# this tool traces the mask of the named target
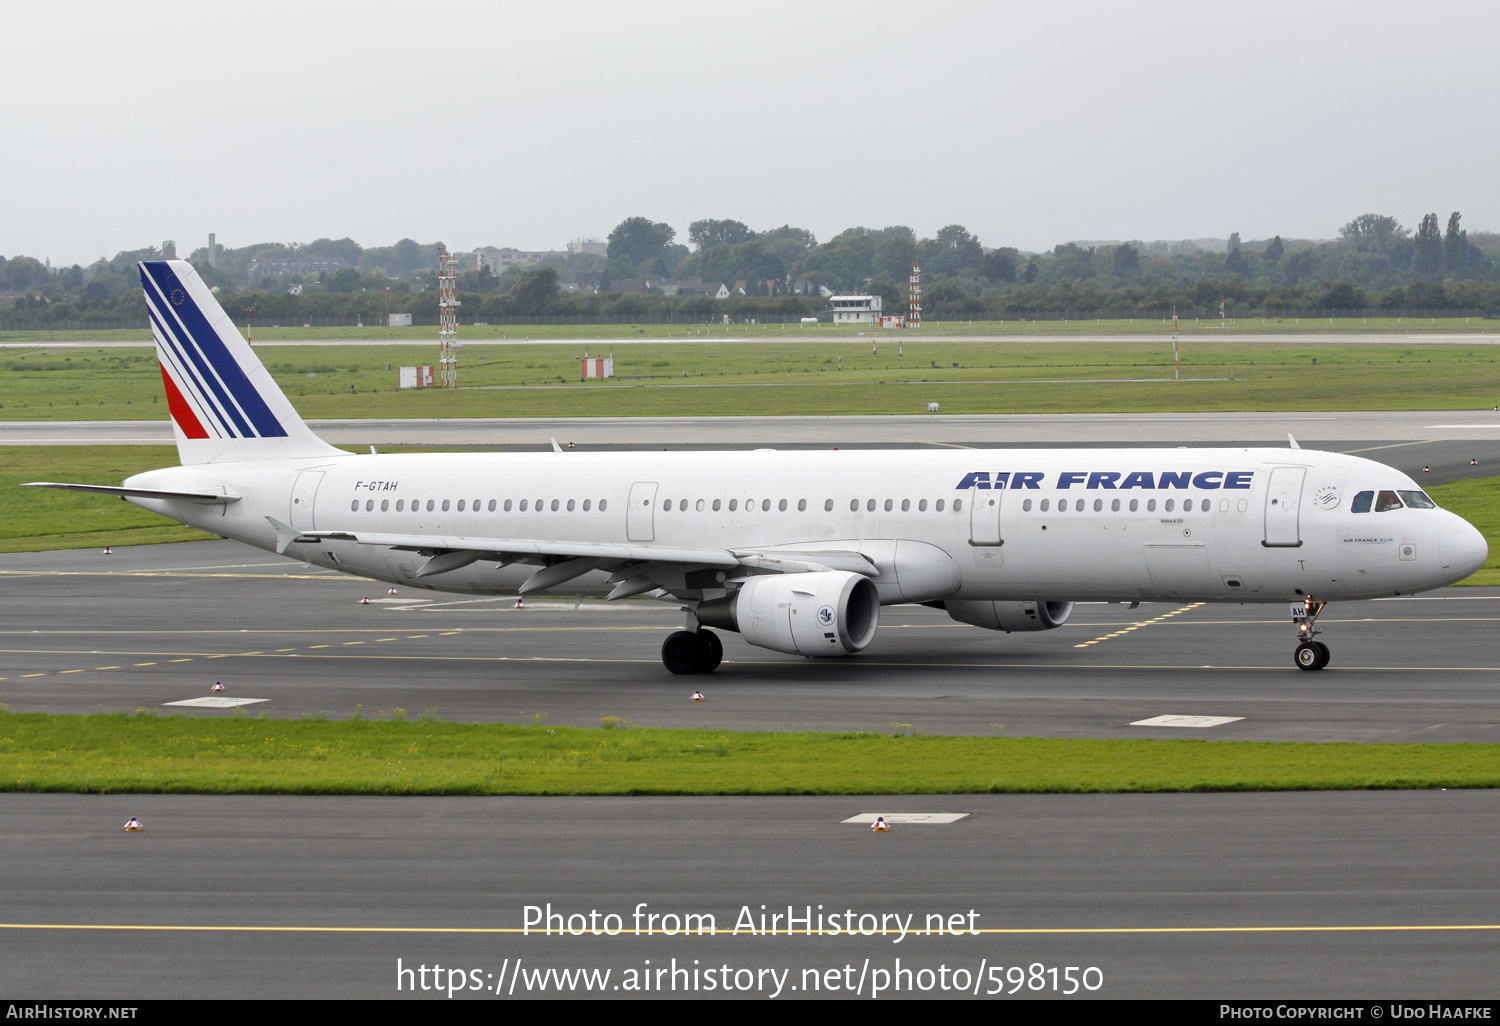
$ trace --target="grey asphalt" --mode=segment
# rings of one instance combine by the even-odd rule
[[[204,696],[217,680],[234,696],[269,700],[251,708],[272,716],[431,711],[441,719],[526,722],[542,712],[554,723],[594,725],[607,715],[645,724],[753,729],[912,730],[922,733],[1111,737],[1183,736],[1182,730],[1131,727],[1134,721],[1169,714],[1243,717],[1207,733],[1214,737],[1265,740],[1380,741],[1490,741],[1500,737],[1500,659],[1492,643],[1500,614],[1500,589],[1450,588],[1425,596],[1333,604],[1319,621],[1334,658],[1328,670],[1308,674],[1292,667],[1293,627],[1283,605],[1081,604],[1067,625],[1055,631],[1005,635],[955,623],[941,611],[918,606],[887,607],[871,648],[847,660],[808,660],[752,647],[724,632],[725,662],[711,677],[674,677],[659,663],[660,644],[682,621],[674,605],[645,599],[616,603],[534,595],[520,611],[512,598],[452,595],[384,586],[313,569],[230,542],[199,543],[0,556],[0,697],[13,711],[125,711]],[[224,710],[190,710],[194,718],[230,715]],[[704,690],[706,702],[687,701],[694,688]]]
[[[760,998],[775,990],[764,969],[789,970],[780,999],[806,997],[812,983],[860,984],[866,1000],[880,971],[908,970],[908,988],[960,969],[990,990],[988,967],[1022,967],[1020,981],[1094,967],[1095,996],[1177,998],[1493,998],[1500,920],[1500,805],[1489,791],[1281,794],[747,798],[573,798],[433,799],[0,795],[1,993],[28,998],[270,997],[448,998],[396,970],[440,966],[489,990],[488,1000],[540,996],[529,974],[550,969],[610,969],[602,997],[629,997],[627,971],[726,968]],[[933,936],[733,935],[742,907],[757,917],[765,911],[911,915],[918,929],[938,914],[991,933]],[[715,935],[520,936],[527,904],[567,914],[617,914],[628,932],[635,912],[714,914]],[[881,835],[842,820],[859,813],[969,812],[954,825],[900,825]],[[128,815],[143,823],[139,834],[120,830]]]

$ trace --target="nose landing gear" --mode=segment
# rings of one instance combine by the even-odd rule
[[[1330,648],[1324,643],[1313,639],[1321,632],[1316,626],[1316,619],[1326,605],[1325,601],[1316,600],[1309,597],[1301,605],[1292,605],[1292,615],[1296,628],[1298,643],[1294,650],[1294,663],[1300,670],[1309,671],[1321,670],[1327,666],[1331,657]]]

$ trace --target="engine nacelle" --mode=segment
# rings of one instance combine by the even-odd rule
[[[863,650],[873,639],[878,626],[879,594],[873,582],[863,575],[842,571],[755,576],[747,580],[733,596],[701,603],[695,613],[701,625],[737,631],[752,645],[792,654],[811,656],[842,656]]]
[[[1073,602],[1046,602],[958,601],[950,600],[943,604],[952,619],[987,629],[1009,632],[1024,632],[1048,630],[1059,627],[1067,621],[1073,609]]]

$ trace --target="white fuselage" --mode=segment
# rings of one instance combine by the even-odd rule
[[[857,551],[876,563],[881,603],[944,600],[1335,600],[1415,592],[1460,580],[1482,565],[1488,551],[1480,533],[1456,515],[1437,508],[1402,508],[1356,513],[1351,500],[1364,491],[1419,491],[1407,476],[1370,460],[1306,449],[1190,449],[787,451],[471,454],[399,454],[202,464],[155,471],[130,479],[132,487],[229,492],[241,500],[223,505],[132,497],[136,504],[220,535],[276,551],[278,534],[272,519],[303,531],[465,538],[638,543],[729,550]],[[287,545],[284,555],[383,581],[461,592],[510,592],[536,568],[482,562],[418,579],[422,553],[327,538]],[[598,573],[572,581],[570,591],[603,586]]]

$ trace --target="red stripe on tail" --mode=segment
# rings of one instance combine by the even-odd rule
[[[187,438],[192,439],[205,439],[209,436],[167,372],[164,366],[159,363],[165,388],[168,406],[172,417]]]

